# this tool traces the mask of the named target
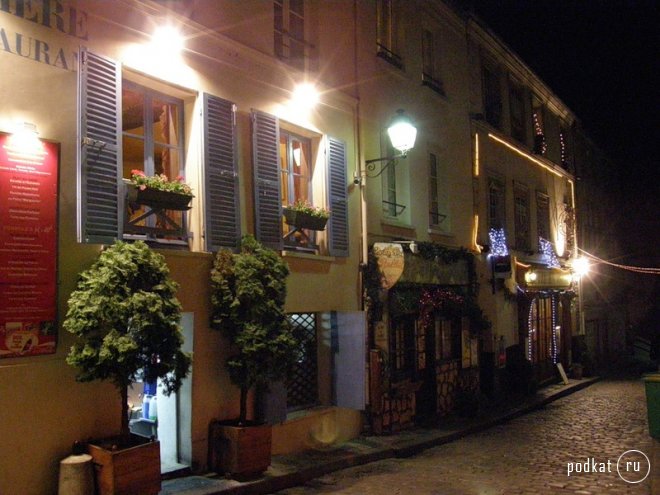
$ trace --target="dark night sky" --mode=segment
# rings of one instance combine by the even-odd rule
[[[656,0],[456,0],[465,8],[471,8],[552,90],[576,115],[592,139],[616,162],[615,170],[602,170],[603,178],[609,177],[621,186],[621,236],[626,239],[626,257],[631,264],[657,266],[660,261],[660,132],[660,97],[660,3]]]
[[[658,88],[660,84],[660,2],[653,0],[463,0],[463,4],[472,6],[476,14],[531,67],[580,119],[594,141],[619,163],[620,170],[635,170],[658,177],[657,149],[660,139]],[[627,183],[631,177],[627,172],[620,177]],[[647,174],[644,183],[649,183]]]

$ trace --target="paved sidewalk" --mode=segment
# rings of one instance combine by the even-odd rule
[[[450,442],[522,415],[597,382],[597,377],[580,380],[570,380],[568,386],[561,383],[548,386],[536,394],[509,408],[486,411],[473,420],[454,419],[437,428],[416,428],[388,436],[363,436],[327,451],[307,451],[299,454],[273,456],[271,466],[263,476],[253,481],[243,482],[227,479],[211,474],[204,476],[193,476],[163,481],[160,495],[264,494],[303,484],[308,481],[334,471],[387,458],[412,456],[428,448]],[[660,495],[660,442],[654,441],[654,456],[656,460],[652,464],[652,495]]]

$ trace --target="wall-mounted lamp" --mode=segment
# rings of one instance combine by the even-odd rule
[[[572,265],[572,270],[575,276],[579,279],[588,274],[590,269],[590,264],[588,259],[581,257],[582,258],[577,258],[573,260]]]
[[[533,271],[529,270],[531,271],[527,271],[524,276],[526,282],[529,283],[535,282],[537,279],[537,273]]]
[[[179,30],[174,26],[170,24],[162,24],[155,28],[151,38],[151,42],[154,49],[159,53],[166,54],[170,56],[179,54],[184,47],[184,39]]]
[[[36,125],[28,122],[19,122],[14,126],[14,130],[9,137],[5,146],[8,156],[13,159],[22,161],[26,163],[37,164],[41,164],[46,153],[40,140]]]
[[[371,177],[377,177],[396,159],[406,157],[409,150],[413,148],[415,143],[417,131],[411,120],[402,109],[399,109],[387,128],[387,131],[392,147],[398,151],[398,155],[370,159],[365,161],[366,167],[366,176]],[[388,162],[376,175],[368,175],[368,172],[373,172],[375,169],[375,164],[384,161]]]

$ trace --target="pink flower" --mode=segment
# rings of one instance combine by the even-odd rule
[[[144,190],[148,187],[147,186],[143,184],[139,186],[139,189],[143,191]]]
[[[145,175],[143,171],[137,169],[133,169],[132,171],[131,169],[131,175],[140,176],[144,177]]]
[[[182,175],[178,175],[176,178],[176,181],[181,182],[185,181],[184,180],[184,177]]]

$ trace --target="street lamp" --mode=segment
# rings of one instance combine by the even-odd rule
[[[393,148],[400,153],[393,156],[389,156],[366,160],[365,162],[366,166],[365,175],[368,177],[376,177],[382,174],[385,169],[395,160],[399,158],[405,158],[409,150],[413,148],[415,143],[417,131],[411,120],[402,109],[399,109],[391,121],[387,129],[387,133]],[[377,174],[372,176],[366,175],[367,171],[373,171],[375,168],[375,164],[384,161],[388,162]]]
[[[402,109],[399,109],[388,125],[387,132],[392,146],[400,154],[372,159],[365,160],[365,166],[361,169],[359,175],[354,176],[354,184],[360,186],[361,208],[362,240],[362,264],[366,265],[368,258],[368,235],[366,182],[367,177],[371,178],[378,177],[392,163],[399,158],[405,158],[409,150],[414,147],[417,131],[411,120]],[[369,172],[374,170],[376,163],[385,161],[389,162],[375,175],[368,175]]]

